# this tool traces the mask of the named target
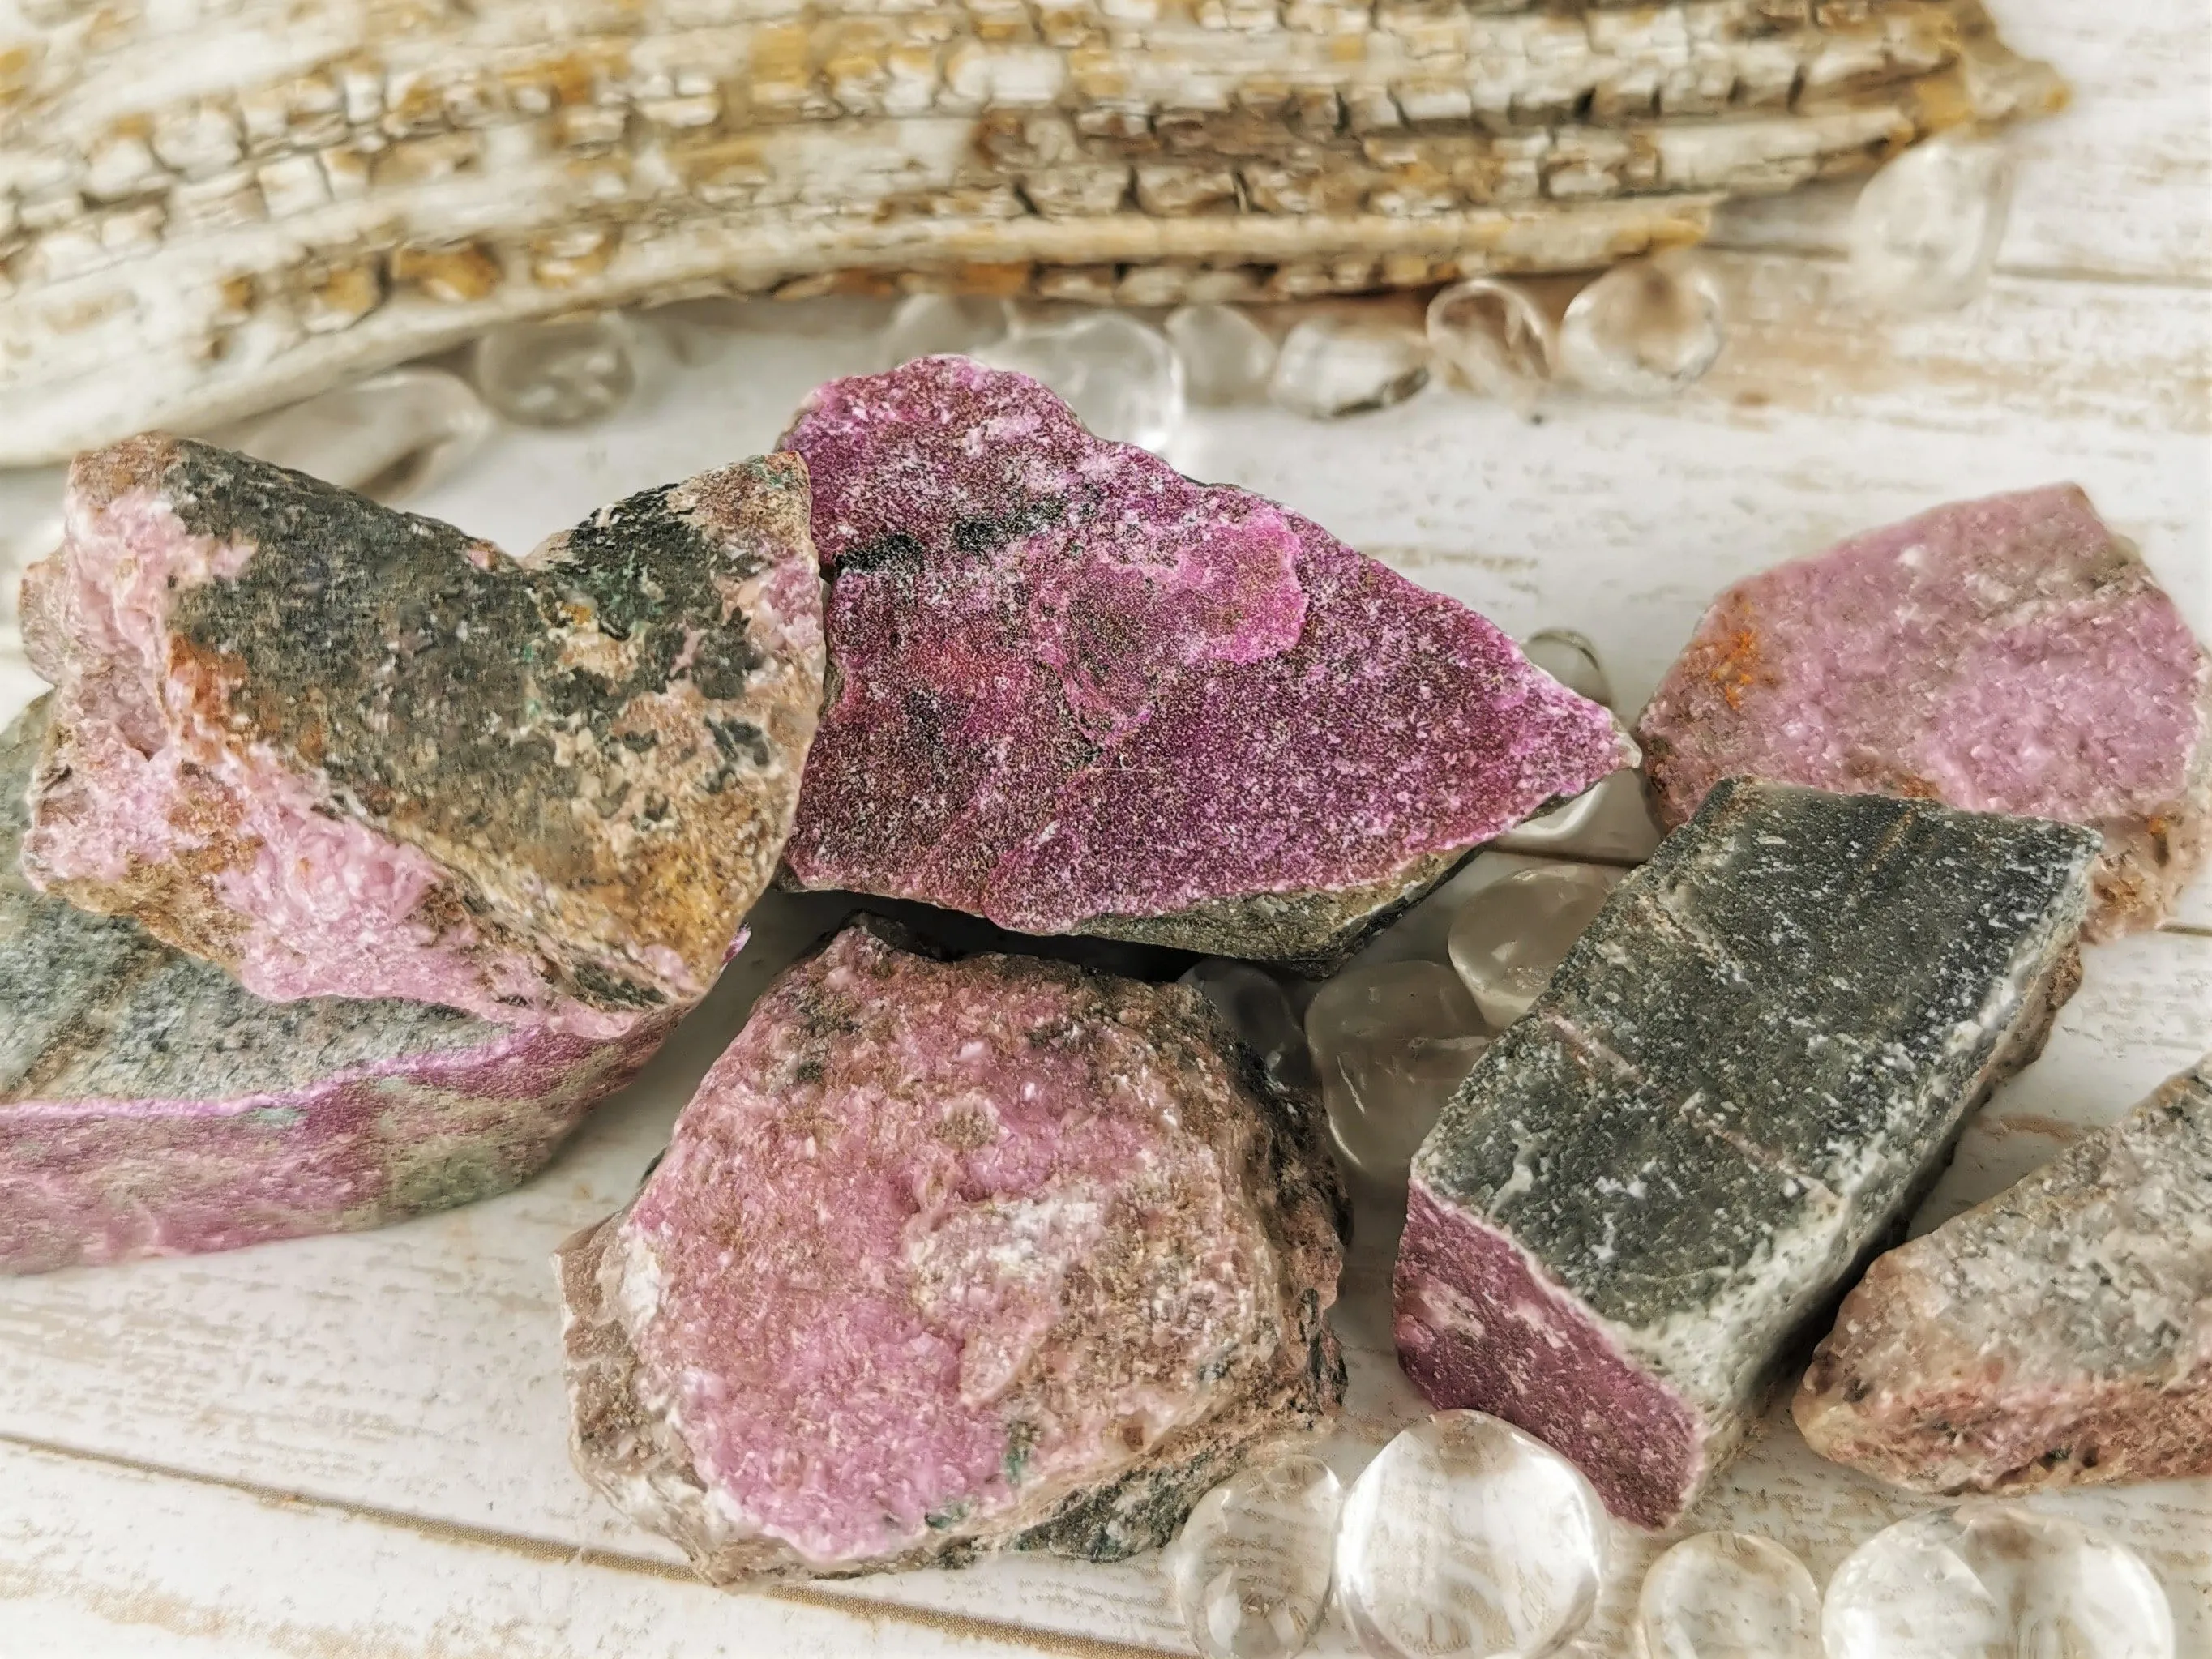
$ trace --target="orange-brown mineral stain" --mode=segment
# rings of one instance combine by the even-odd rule
[[[1750,623],[1747,606],[1739,599],[1729,602],[1717,641],[1704,647],[1705,676],[1720,691],[1731,710],[1741,708],[1744,692],[1758,680],[1759,653],[1758,636]]]

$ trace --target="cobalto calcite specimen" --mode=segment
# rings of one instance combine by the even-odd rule
[[[1481,1408],[1534,1432],[1582,1466],[1616,1514],[1648,1528],[1671,1525],[1735,1449],[1793,1344],[1916,1204],[1944,1163],[1966,1118],[2001,1079],[2037,1053],[2054,1011],[2074,988],[2096,836],[2074,827],[1888,799],[1728,781],[1615,893],[1530,1011],[1485,1052],[1417,1155],[1395,1285],[1401,1362],[1438,1407]]]
[[[1340,1266],[1334,1178],[1316,1137],[1313,1102],[1275,1090],[1198,993],[1015,956],[935,960],[864,920],[775,983],[678,1121],[670,1148],[627,1211],[567,1242],[559,1255],[575,1459],[587,1480],[635,1519],[675,1539],[708,1578],[842,1574],[964,1560],[981,1549],[1034,1547],[1106,1560],[1166,1540],[1194,1501],[1262,1437],[1305,1429],[1334,1413],[1344,1376],[1325,1319]]]

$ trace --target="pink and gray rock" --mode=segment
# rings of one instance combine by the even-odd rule
[[[574,1459],[589,1483],[641,1524],[673,1538],[708,1579],[833,1575],[960,1562],[1002,1546],[1111,1559],[1166,1540],[1195,1500],[1262,1437],[1304,1430],[1334,1414],[1344,1368],[1323,1316],[1336,1293],[1340,1196],[1309,1099],[1277,1090],[1194,989],[1116,978],[1029,957],[934,960],[864,919],[775,982],[678,1120],[669,1149],[627,1211],[568,1240],[559,1254]]]
[[[2083,1139],[2015,1187],[1876,1261],[1844,1304],[1793,1402],[1797,1422],[1814,1451],[1899,1485],[1929,1492],[1995,1492],[2212,1475],[2212,1056],[2166,1084],[2113,1128]]]
[[[2112,534],[2077,487],[2056,486],[1942,507],[1740,582],[1717,599],[1638,722],[1656,814],[1667,828],[1686,820],[1718,779],[1743,775],[1840,791],[1875,791],[2088,826],[2105,836],[2092,938],[2156,925],[2212,849],[2212,665],[2177,608],[2129,544]]]
[[[1473,848],[1635,759],[1608,714],[1533,668],[1489,622],[1347,549],[1316,525],[1244,490],[1193,483],[1146,451],[1093,438],[1058,398],[1029,378],[940,356],[818,389],[787,437],[814,480],[814,538],[834,582],[828,611],[832,691],[809,763],[786,868],[799,884],[922,900],[1035,934],[1091,933],[1231,956],[1325,966],[1446,873]]]
[[[1529,1431],[1579,1464],[1617,1515],[1647,1528],[1673,1525],[1741,1443],[1791,1353],[1822,1322],[1859,1265],[1893,1237],[1943,1166],[1966,1121],[2002,1078],[2032,1058],[2079,974],[2077,934],[2089,902],[2094,834],[2055,823],[1955,811],[1933,804],[1729,780],[1616,890],[1529,1012],[1485,1051],[1417,1155],[1394,1285],[1401,1364],[1436,1406],[1480,1408]]]
[[[750,460],[612,505],[519,561],[458,532],[271,465],[183,441],[153,435],[79,459],[71,473],[63,549],[26,578],[24,614],[34,658],[61,687],[22,856],[30,879],[87,908],[133,918],[170,944],[229,969],[262,997],[400,997],[602,1040],[695,1001],[709,986],[781,850],[818,706],[823,663],[819,587],[808,534],[805,467],[792,455]]]
[[[16,869],[28,780],[55,699],[46,696],[0,734],[0,1273],[19,1273],[137,1257],[214,1251],[283,1237],[364,1228],[490,1195],[538,1170],[592,1103],[628,1079],[655,1048],[669,1021],[659,1016],[606,1042],[550,1030],[496,1026],[449,1009],[405,1002],[312,998],[277,1005],[258,999],[219,969],[165,946],[129,921],[89,915],[29,887]]]

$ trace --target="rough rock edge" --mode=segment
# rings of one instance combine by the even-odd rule
[[[2138,1378],[2095,1379],[2065,1420],[2039,1438],[2022,1437],[2014,1459],[1966,1479],[1946,1479],[1936,1467],[1970,1462],[1953,1450],[1948,1420],[1931,1431],[1917,1428],[1930,1409],[1944,1401],[1983,1407],[1984,1420],[2002,1419],[1987,1394],[1966,1400],[1941,1390],[1924,1406],[1906,1402],[1884,1419],[1863,1419],[1850,1408],[1876,1389],[1839,1345],[1855,1301],[1871,1295],[1880,1262],[1844,1302],[1832,1330],[1818,1349],[1792,1401],[1792,1415],[1808,1446],[1818,1455],[1901,1487],[1933,1495],[2021,1492],[2072,1486],[2115,1484],[2212,1475],[2212,1364],[2197,1366],[2197,1398],[2164,1436],[2148,1443],[2130,1437],[2167,1388]],[[2124,1124],[2197,1095],[2212,1109],[2212,1055],[2168,1080],[2118,1125],[2076,1143],[2041,1169],[1938,1229],[1911,1249],[1939,1240],[1946,1228],[2009,1208],[2055,1208],[2048,1187],[2109,1152]],[[2081,1193],[2103,1185],[2094,1179],[2074,1188]]]
[[[1170,1540],[1200,1498],[1267,1441],[1316,1427],[1334,1418],[1347,1380],[1342,1351],[1312,1290],[1299,1297],[1295,1323],[1251,1389],[1210,1417],[1175,1431],[1141,1461],[1108,1483],[1058,1496],[1043,1515],[1013,1513],[990,1534],[955,1536],[842,1569],[818,1568],[780,1540],[735,1536],[714,1516],[683,1437],[663,1415],[640,1406],[633,1382],[640,1362],[617,1313],[621,1260],[612,1248],[626,1209],[564,1238],[551,1258],[562,1299],[563,1370],[571,1411],[570,1460],[586,1483],[636,1522],[673,1540],[708,1583],[853,1577],[927,1566],[965,1567],[987,1551],[1012,1547],[1111,1563]],[[1349,1234],[1351,1206],[1322,1140],[1319,1101],[1276,1085],[1200,993],[1188,997],[1218,1042],[1238,1057],[1240,1076],[1271,1129],[1269,1165],[1280,1209],[1294,1209],[1308,1195],[1320,1202],[1341,1239]],[[866,915],[853,919],[898,948],[953,960],[899,924]]]

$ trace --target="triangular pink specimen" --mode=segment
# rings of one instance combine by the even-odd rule
[[[801,884],[925,900],[1034,933],[1086,932],[1282,960],[1325,962],[1439,877],[1466,851],[1634,759],[1609,714],[1533,668],[1486,619],[1349,550],[1316,525],[1243,489],[1193,483],[1148,453],[1092,437],[1057,396],[1028,378],[943,356],[817,390],[787,441],[806,459],[814,489],[813,531],[833,586],[828,613],[833,690],[808,763],[787,866]]]

